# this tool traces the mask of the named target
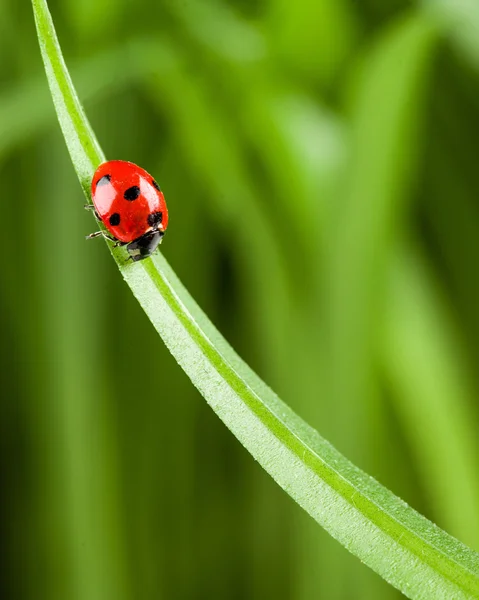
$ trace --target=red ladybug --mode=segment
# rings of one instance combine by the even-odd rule
[[[102,235],[122,246],[126,245],[128,253],[133,261],[138,261],[150,256],[161,242],[168,224],[168,213],[164,196],[154,178],[143,169],[131,162],[117,160],[106,162],[99,166],[92,179],[92,192],[93,206],[88,204],[85,208],[94,208],[97,219],[101,220],[112,236],[100,231],[87,236],[87,240]]]

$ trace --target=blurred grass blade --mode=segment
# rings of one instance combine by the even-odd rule
[[[352,120],[352,157],[345,184],[344,201],[331,204],[334,211],[329,234],[325,277],[330,295],[327,306],[331,332],[329,359],[330,396],[327,400],[336,406],[339,417],[336,429],[343,432],[349,425],[345,447],[357,456],[367,456],[368,440],[373,434],[370,404],[375,395],[374,357],[378,323],[377,314],[381,311],[387,260],[394,237],[403,221],[404,208],[409,196],[409,190],[418,161],[418,132],[421,125],[427,80],[435,47],[436,34],[430,23],[420,16],[414,14],[397,21],[382,34],[363,63],[357,83]]]
[[[477,460],[478,452],[474,422],[474,396],[473,387],[464,358],[464,350],[456,333],[455,328],[427,266],[418,249],[402,243],[391,271],[391,281],[385,322],[382,328],[384,365],[395,391],[396,409],[405,426],[404,430],[415,453],[423,484],[433,492],[429,501],[442,522],[463,540],[475,548],[479,547],[479,483],[477,473]]]
[[[153,63],[156,68],[168,69],[170,60],[161,43],[154,42],[146,38],[137,38],[86,59],[77,65],[73,71],[76,83],[84,101],[96,101],[119,91],[129,85],[134,85],[139,81],[150,76]],[[50,95],[44,86],[44,76],[40,77],[32,77],[17,86],[7,87],[0,96],[0,158],[4,157],[12,148],[37,134],[48,127],[54,118]],[[145,56],[154,56],[154,60],[145,60]],[[102,77],[97,77],[97,73],[102,73]],[[31,110],[31,106],[35,106],[35,110]]]
[[[114,253],[122,274],[175,358],[218,415],[256,459],[293,498],[348,549],[411,598],[427,598],[462,599],[479,597],[479,556],[423,518],[391,493],[350,463],[276,397],[232,350],[191,298],[161,255],[137,264],[125,264],[125,252],[120,250]],[[81,107],[63,61],[49,12],[45,0],[33,0],[39,40],[54,101],[67,144],[83,188],[88,194],[89,182],[94,170],[104,157]]]
[[[445,34],[449,35],[465,55],[477,68],[479,65],[479,38],[478,34],[479,22],[479,3],[475,0],[420,0],[423,6],[425,11],[431,18],[436,20],[439,26]]]
[[[356,34],[356,7],[344,0],[308,0],[299,4],[288,0],[277,0],[269,4],[268,11],[267,30],[273,46],[278,48],[282,61],[288,65],[292,64],[299,70],[323,84],[328,84],[337,73],[342,63],[351,50],[352,41]]]

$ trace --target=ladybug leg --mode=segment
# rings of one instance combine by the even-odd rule
[[[95,216],[98,221],[101,221],[100,217],[93,204],[85,204],[83,209],[95,211],[94,212]]]
[[[86,241],[87,240],[102,236],[106,238],[111,241],[116,243],[115,246],[120,244],[123,242],[118,242],[118,240],[112,236],[108,234],[103,231],[97,231],[85,237]]]
[[[89,240],[100,236],[103,235],[103,231],[99,231],[92,233],[85,237],[85,239]]]

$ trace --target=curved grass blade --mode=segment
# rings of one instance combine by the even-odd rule
[[[213,409],[239,440],[286,492],[350,551],[411,598],[462,599],[479,597],[479,556],[421,516],[387,490],[348,461],[276,397],[273,393],[232,350],[192,299],[161,255],[135,264],[125,264],[125,253],[118,249],[113,253],[123,276],[171,352]],[[80,104],[62,57],[51,18],[45,0],[32,0],[43,59],[58,116],[76,170],[87,197],[92,173],[104,157]]]

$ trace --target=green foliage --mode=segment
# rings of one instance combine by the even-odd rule
[[[173,355],[217,414],[258,461],[288,493],[336,538],[365,562],[411,598],[442,597],[471,598],[479,594],[479,556],[449,537],[347,461],[272,393],[265,385],[236,355],[194,302],[160,254],[139,264],[129,264],[119,249],[114,253],[123,276]],[[363,177],[373,170],[357,161],[358,174],[365,187],[361,197],[361,183],[353,181],[352,189],[358,194],[362,212],[368,196],[374,200],[371,213],[377,213],[387,195],[386,182],[397,193],[400,188],[391,176],[400,158],[394,149],[387,150],[388,139],[400,149],[410,141],[404,139],[404,119],[396,115],[408,107],[407,98],[414,83],[422,80],[421,57],[429,44],[431,28],[413,20],[381,56],[377,73],[374,69],[364,88],[377,97],[375,81],[380,83],[378,101],[381,96],[381,87],[396,62],[401,59],[404,75],[396,72],[391,84],[397,85],[392,113],[378,119],[377,153],[367,157],[376,164],[375,183]],[[94,170],[105,159],[81,106],[63,60],[45,0],[32,0],[43,58],[56,110],[74,166],[87,198],[89,186]],[[362,118],[360,109],[358,121],[359,158],[363,157],[361,136],[371,135],[367,111]],[[389,230],[375,215],[374,223],[382,230]],[[365,270],[357,264],[354,268],[357,279]],[[357,222],[356,212],[352,207],[347,214]],[[365,262],[371,266],[373,257],[365,255]],[[343,226],[340,232],[350,236],[349,229]],[[361,243],[355,256],[366,246]],[[391,123],[394,131],[386,129]]]
[[[477,404],[479,385],[475,372],[479,335],[477,265],[479,258],[475,130],[479,121],[475,1],[423,0],[417,3],[337,0],[199,1],[49,0],[75,85],[109,157],[134,160],[156,175],[166,193],[172,223],[161,252],[234,347],[293,408],[356,463],[464,543],[479,550]],[[1,596],[19,598],[131,599],[268,598],[303,600],[394,599],[401,594],[347,552],[290,499],[224,428],[164,347],[100,243],[83,241],[94,225],[70,168],[44,81],[31,16],[16,0],[0,2],[0,151],[4,258],[0,263],[0,315],[2,374],[2,462],[4,571]],[[129,284],[147,293],[141,299],[174,353],[220,415],[279,482],[335,536],[404,589],[408,582],[427,598],[462,597],[447,587],[460,571],[462,585],[476,585],[464,549],[360,473],[284,406],[231,350],[184,289],[161,255],[149,264],[124,266],[124,253],[114,253]],[[69,105],[63,123],[87,194],[92,170],[102,158],[97,143],[69,135],[76,130],[91,133],[75,94],[63,95],[69,78],[53,52],[50,74],[58,73],[57,103]],[[424,572],[445,587],[424,592]],[[429,533],[432,537],[422,563],[414,555]]]

